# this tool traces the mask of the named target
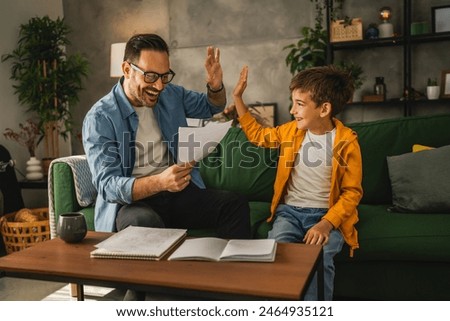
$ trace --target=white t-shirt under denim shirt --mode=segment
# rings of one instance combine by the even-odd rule
[[[307,130],[303,143],[296,158],[294,167],[291,173],[287,188],[287,193],[285,197],[285,203],[289,205],[300,207],[323,208],[328,208],[329,204],[329,197],[331,186],[333,147],[337,129],[333,129],[332,131],[322,135],[316,135]]]
[[[152,108],[146,107],[133,107],[139,118],[139,123],[136,135],[135,163],[132,174],[135,177],[139,177],[158,174],[160,173],[170,166],[173,162],[169,153],[167,143],[163,141],[163,137]]]

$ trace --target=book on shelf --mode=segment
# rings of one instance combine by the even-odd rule
[[[132,259],[149,260],[159,260],[183,239],[185,238],[187,230],[183,229],[157,228],[130,226],[114,234],[105,240],[94,246],[97,248],[90,253],[90,257],[95,258]]]
[[[272,239],[259,239],[243,240],[237,239],[227,240],[219,238],[209,237],[187,239],[169,256],[168,260],[194,260],[217,261],[241,261],[264,262],[273,262],[275,258],[277,243]]]

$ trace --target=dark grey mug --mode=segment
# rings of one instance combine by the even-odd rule
[[[57,233],[61,239],[68,243],[74,243],[79,242],[83,240],[87,233],[87,226],[85,218],[83,213],[77,212],[71,212],[69,213],[64,213],[59,215],[57,227]]]

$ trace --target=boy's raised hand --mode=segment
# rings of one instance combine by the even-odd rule
[[[248,72],[248,66],[244,66],[241,71],[239,79],[235,87],[233,92],[233,96],[236,98],[242,98],[242,96],[247,86]]]

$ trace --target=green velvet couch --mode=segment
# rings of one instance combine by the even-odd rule
[[[450,144],[450,114],[441,116],[413,117],[354,124],[349,125],[358,133],[363,159],[363,180],[364,196],[359,207],[360,220],[357,226],[359,233],[360,249],[356,250],[353,258],[349,258],[349,249],[345,247],[336,259],[335,298],[339,300],[450,300],[450,220],[450,214],[440,213],[428,214],[395,213],[387,210],[392,206],[391,188],[386,160],[386,156],[398,155],[410,152],[413,144],[419,144],[437,147]],[[253,234],[255,238],[265,238],[270,227],[266,220],[269,214],[269,209],[276,169],[278,150],[259,148],[249,143],[242,131],[232,127],[214,152],[201,162],[200,169],[206,184],[209,188],[220,188],[240,192],[246,195],[250,203]],[[72,169],[67,163],[65,158],[56,160],[52,163],[49,181],[50,185],[49,192],[52,235],[55,236],[55,225],[59,214],[68,211],[81,211],[86,215],[89,228],[93,230],[93,205],[80,204],[79,195],[82,184],[74,183]],[[214,231],[195,230],[188,233],[199,236],[214,234]],[[78,173],[76,181],[82,179]]]
[[[364,195],[359,206],[359,222],[357,226],[359,234],[360,249],[356,251],[354,258],[349,258],[345,249],[336,257],[335,298],[340,299],[383,300],[450,300],[450,213],[402,213],[387,211],[393,204],[391,185],[386,156],[400,155],[411,152],[414,144],[438,147],[450,145],[450,115],[439,115],[437,116],[409,117],[398,119],[369,122],[348,125],[357,132],[362,153],[363,165],[363,185]],[[443,171],[450,170],[450,164],[442,164]]]

